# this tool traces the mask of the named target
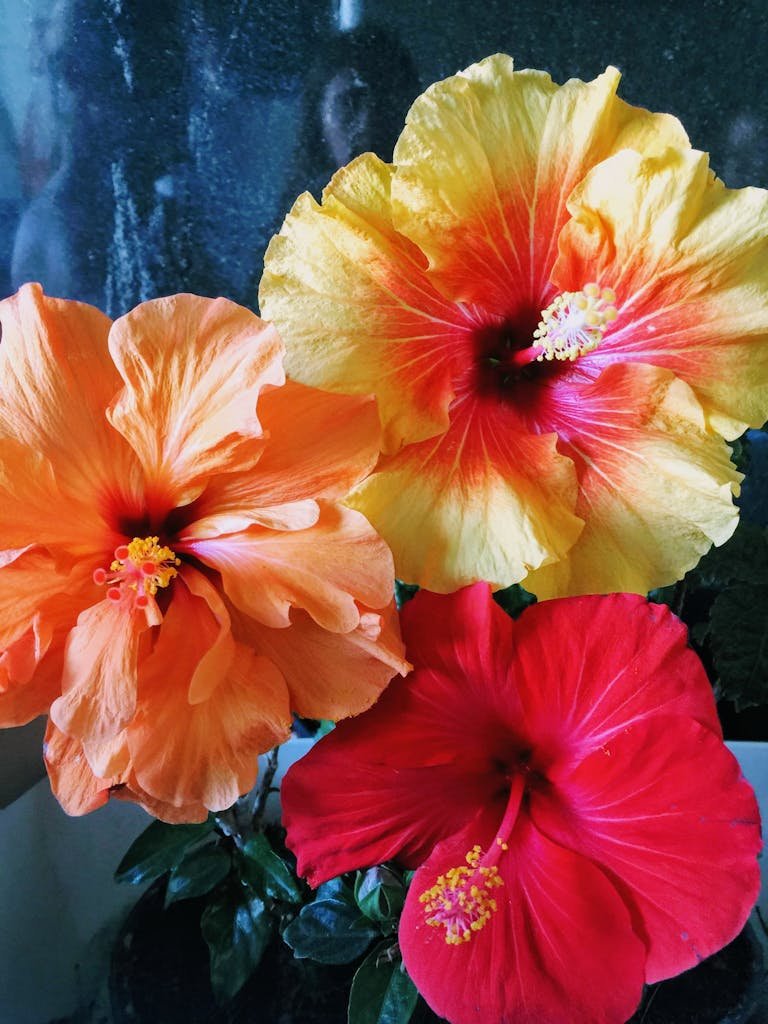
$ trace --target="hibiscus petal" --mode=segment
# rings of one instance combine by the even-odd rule
[[[520,712],[510,706],[510,721],[520,717],[540,747],[553,742],[562,756],[580,756],[609,742],[616,734],[638,722],[672,714],[693,718],[719,738],[722,734],[713,693],[700,660],[687,645],[687,628],[665,607],[631,594],[615,594],[604,597],[591,596],[542,602],[527,609],[515,624],[511,642],[506,649],[508,659],[504,671],[517,690]],[[437,612],[425,602],[421,607],[422,618]],[[415,626],[408,625],[405,636],[409,639]],[[482,676],[483,668],[473,670]]]
[[[760,889],[760,872],[756,857],[761,848],[759,812],[753,791],[742,776],[737,762],[715,733],[686,718],[658,716],[651,720],[632,722],[574,768],[565,767],[553,780],[556,792],[552,798],[530,802],[535,823],[554,840],[591,858],[613,876],[633,914],[634,926],[648,946],[646,980],[651,983],[686,970],[732,941],[744,925]]]
[[[182,539],[175,550],[189,552],[221,573],[226,595],[240,610],[269,626],[280,628],[290,625],[289,608],[294,605],[307,611],[323,628],[345,633],[355,628],[360,620],[356,600],[376,609],[391,601],[393,570],[390,552],[364,517],[357,512],[332,505],[323,505],[316,524],[309,529],[284,532],[255,528],[236,534],[205,539]]]
[[[768,191],[754,188],[731,190],[712,178],[705,153],[670,151],[654,159],[625,151],[591,171],[567,204],[573,216],[560,237],[560,255],[552,277],[563,289],[577,290],[593,278],[616,292],[620,312],[602,343],[584,362],[597,366],[633,360],[668,368],[692,386],[705,409],[710,424],[730,440],[749,426],[761,426],[768,415]]]
[[[391,226],[390,185],[393,169],[371,154],[365,154],[337,173],[324,191],[322,207],[308,194],[300,196],[267,251],[259,298],[263,315],[275,322],[287,345],[286,368],[292,378],[334,391],[377,395],[386,451],[396,451],[403,441],[417,441],[445,430],[452,392],[451,375],[456,346],[468,345],[474,325],[472,313],[445,301],[429,281],[423,255]]]
[[[58,536],[70,534],[70,539],[103,534],[104,527],[101,515],[113,499],[137,495],[139,484],[135,457],[124,440],[105,423],[105,411],[122,383],[109,355],[107,340],[111,321],[95,308],[79,303],[45,297],[39,285],[24,285],[16,295],[1,302],[2,344],[0,348],[0,430],[39,455],[26,457],[46,460],[53,469],[57,484],[66,494],[73,514],[60,521]],[[41,488],[37,480],[28,480],[17,484],[28,489]],[[50,509],[44,511],[43,522],[50,528]]]
[[[147,619],[143,614],[130,612],[123,603],[105,599],[81,612],[68,638],[64,654],[62,681],[62,694],[52,705],[50,715],[55,725],[68,735],[83,740],[102,742],[116,736],[132,718],[136,707],[137,668],[140,636],[147,627]]]
[[[284,387],[267,391],[259,400],[259,417],[270,438],[257,465],[246,473],[234,473],[214,477],[196,504],[195,511],[200,518],[184,531],[186,536],[204,536],[215,528],[218,533],[235,531],[221,528],[227,522],[236,523],[239,531],[254,522],[275,529],[302,529],[315,524],[318,516],[317,499],[340,500],[373,468],[379,453],[380,429],[375,400],[371,397],[336,395],[290,381]]]
[[[572,381],[552,391],[548,409],[541,400],[540,413],[560,437],[558,449],[573,460],[579,477],[579,496],[575,511],[586,523],[580,537],[560,562],[537,569],[522,582],[541,598],[618,591],[643,593],[681,578],[713,544],[722,544],[731,536],[739,518],[732,499],[741,478],[730,462],[730,449],[706,428],[703,411],[690,388],[667,370],[638,364],[608,366],[595,382],[577,385]]]
[[[219,650],[220,679],[208,698],[191,704],[190,693],[195,672],[211,650],[220,628],[210,608],[210,592],[185,569],[183,579],[178,581],[152,651],[140,665],[137,710],[126,731],[132,770],[138,788],[151,799],[180,808],[187,805],[203,805],[213,810],[223,810],[254,785],[258,755],[286,738],[291,723],[286,684],[280,671],[266,658],[238,643],[229,659]]]
[[[244,468],[257,460],[262,446],[253,442],[263,434],[255,412],[258,394],[265,385],[281,385],[284,380],[281,362],[282,346],[274,329],[244,308],[225,299],[209,300],[187,294],[145,302],[113,324],[109,337],[109,348],[125,385],[109,411],[109,419],[132,446],[144,470],[148,488],[166,496],[171,506],[187,504],[198,496],[211,473]]]
[[[360,713],[372,705],[395,673],[405,674],[410,667],[405,659],[393,601],[387,608],[375,612],[359,607],[360,624],[348,633],[337,633],[323,629],[305,612],[292,610],[290,628],[273,629],[240,615],[236,622],[236,634],[272,660],[281,670],[289,686],[291,709],[304,717],[336,720]]]
[[[184,622],[184,631],[194,631],[197,643],[188,650],[200,656],[191,669],[188,699],[193,705],[209,698],[223,678],[227,675],[235,653],[235,642],[232,635],[230,615],[222,598],[209,580],[201,573],[186,564],[182,572],[183,582],[190,594],[203,600],[197,601],[187,600],[183,588],[174,594],[175,611],[181,611],[180,620]]]
[[[613,67],[590,83],[572,80],[559,87],[545,73],[528,70],[514,73],[512,58],[498,53],[429,88],[413,105],[394,153],[396,171],[392,187],[395,227],[418,245],[429,258],[430,278],[451,299],[480,304],[485,310],[505,317],[516,314],[512,303],[524,301],[538,310],[548,304],[550,267],[557,254],[557,236],[568,215],[565,204],[569,194],[591,166],[628,145],[650,151],[667,145],[688,146],[686,135],[676,119],[634,108],[615,97],[620,74]]]
[[[88,813],[104,805],[109,799],[111,785],[119,780],[99,779],[89,765],[80,740],[66,735],[49,720],[44,741],[44,757],[52,791],[64,811],[70,815],[80,815]]]
[[[287,843],[297,854],[299,871],[313,886],[349,870],[374,865],[395,857],[407,866],[417,867],[431,852],[437,842],[464,828],[487,803],[487,813],[498,823],[504,807],[490,795],[486,766],[474,772],[468,760],[456,755],[456,747],[447,757],[440,729],[408,707],[407,682],[397,681],[398,697],[393,697],[394,683],[380,702],[367,712],[364,721],[351,720],[339,724],[288,771],[281,785],[283,823],[287,830]]]
[[[448,944],[445,927],[427,925],[425,906],[419,899],[448,869],[465,864],[465,853],[494,834],[474,826],[438,845],[431,857],[416,873],[411,883],[397,936],[408,973],[432,1009],[455,1024],[486,1024],[491,1021],[511,1024],[624,1024],[639,1002],[642,993],[644,948],[632,930],[629,913],[615,887],[591,861],[552,842],[521,818],[506,852],[498,858],[498,870],[504,884],[491,892],[498,907],[466,943]]]
[[[520,429],[517,419],[468,396],[452,406],[450,427],[443,436],[407,446],[395,455],[382,457],[375,472],[353,491],[347,503],[363,512],[392,548],[397,577],[443,594],[483,578],[497,588],[520,581],[531,569],[564,557],[582,529],[582,522],[573,512],[576,499],[576,480],[572,464],[556,451],[554,435],[534,435]]]

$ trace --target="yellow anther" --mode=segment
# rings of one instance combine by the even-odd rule
[[[593,282],[584,286],[582,292],[563,292],[542,312],[540,321],[534,333],[534,345],[541,350],[536,361],[567,360],[572,361],[597,347],[602,340],[607,324],[616,319],[618,314],[615,306],[616,296],[611,288],[601,288]]]
[[[94,583],[107,585],[107,599],[122,603],[126,596],[130,597],[130,606],[135,609],[148,607],[150,599],[157,593],[158,589],[167,587],[177,575],[181,562],[170,548],[159,544],[159,537],[134,538],[129,544],[118,546],[114,552],[114,558],[108,571],[98,567],[93,574]]]
[[[420,895],[419,900],[423,905],[427,924],[433,927],[444,927],[446,944],[457,945],[469,941],[474,933],[482,929],[497,909],[497,903],[491,891],[505,884],[495,865],[481,865],[482,849],[476,845],[465,856],[466,865],[454,867],[438,877],[434,885]]]

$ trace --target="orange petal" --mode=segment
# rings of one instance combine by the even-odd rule
[[[359,624],[357,600],[371,607],[382,607],[391,600],[394,575],[390,551],[364,517],[357,512],[332,505],[323,505],[317,523],[309,529],[281,532],[254,527],[245,532],[202,540],[182,539],[175,550],[188,552],[221,573],[226,595],[240,610],[269,626],[280,628],[290,625],[290,606],[306,609],[322,628],[340,632],[350,631]]]
[[[643,594],[681,578],[713,544],[723,544],[734,531],[739,516],[732,499],[741,478],[729,461],[730,448],[707,429],[703,411],[690,388],[666,370],[634,363],[608,366],[596,381],[573,389],[568,403],[555,397],[547,415],[560,435],[560,449],[574,461],[579,477],[579,499],[575,510],[585,521],[584,531],[562,561],[538,570],[524,579],[524,586],[542,598],[623,591]]]
[[[225,809],[255,784],[258,755],[288,738],[291,721],[287,691],[282,674],[267,658],[260,657],[244,645],[237,645],[229,670],[209,699],[191,706],[187,698],[189,677],[174,670],[168,637],[155,648],[153,663],[142,670],[140,693],[136,716],[127,731],[133,769],[138,786],[151,798],[180,808],[194,803],[215,810]],[[188,634],[182,628],[178,634],[178,644],[191,644]],[[156,689],[160,681],[163,686],[162,694]]]
[[[453,395],[451,376],[456,346],[468,343],[474,323],[471,312],[447,302],[430,283],[425,259],[412,243],[396,232],[391,221],[390,186],[393,169],[367,153],[336,174],[324,192],[322,207],[307,193],[299,198],[267,250],[259,297],[263,314],[275,323],[287,345],[286,368],[292,378],[330,390],[354,394],[377,394],[386,450],[395,452],[403,440],[416,441],[446,429],[448,408]]]
[[[80,815],[88,813],[105,804],[110,796],[110,786],[119,780],[99,779],[93,772],[86,758],[80,741],[65,734],[49,721],[44,740],[44,757],[53,793],[67,814]]]
[[[515,415],[467,397],[454,403],[451,428],[441,437],[404,447],[397,455],[381,458],[376,471],[353,492],[347,502],[364,513],[392,548],[397,577],[443,594],[482,579],[499,588],[520,581],[530,569],[563,557],[582,530],[582,522],[573,512],[576,500],[576,476],[571,462],[556,451],[554,435],[531,435],[520,428]]]
[[[138,495],[139,483],[136,460],[128,445],[105,421],[105,411],[122,384],[110,357],[107,344],[110,320],[96,309],[80,303],[48,298],[38,285],[26,285],[14,296],[1,302],[2,344],[0,348],[0,432],[37,454],[26,459],[46,459],[54,471],[57,485],[68,498],[70,515],[60,518],[60,536],[70,531],[77,537],[97,534],[104,529],[100,513],[114,501]],[[51,509],[44,512],[44,524],[50,526]],[[38,480],[17,486],[38,488]]]
[[[186,629],[195,632],[196,640],[203,648],[198,661],[191,669],[188,697],[190,703],[195,704],[208,699],[229,670],[235,651],[235,646],[229,613],[218,591],[204,575],[190,566],[185,566],[182,573],[182,580],[191,595],[202,600],[194,601],[185,600],[184,592],[176,587],[173,599],[177,611],[182,601]]]
[[[612,67],[590,83],[573,80],[557,87],[546,73],[529,70],[514,72],[512,58],[498,53],[429,88],[413,105],[393,157],[397,169],[392,188],[395,227],[418,245],[429,258],[430,276],[444,294],[458,301],[474,303],[503,317],[515,315],[515,301],[541,309],[548,305],[549,272],[557,254],[557,235],[568,217],[565,201],[589,168],[613,153],[629,147],[648,153],[670,145],[688,147],[688,140],[677,119],[632,107],[615,97],[620,73]]]
[[[599,368],[615,361],[636,361],[666,367],[693,387],[713,428],[731,440],[749,426],[761,426],[768,416],[768,191],[753,188],[730,191],[712,176],[705,153],[669,151],[653,159],[629,152],[618,155],[592,171],[568,202],[573,218],[561,234],[559,259],[552,275],[563,288],[578,289],[589,279],[615,290],[619,314],[598,349],[584,361]]]
[[[64,654],[61,696],[52,705],[50,715],[57,727],[71,736],[100,743],[116,736],[132,718],[136,705],[137,667],[140,635],[147,627],[147,619],[142,613],[129,611],[124,602],[115,602],[105,599],[81,612],[69,635]]]
[[[243,308],[223,298],[211,300],[189,295],[179,295],[143,303],[113,324],[109,337],[110,350],[125,385],[109,411],[110,421],[132,446],[145,472],[150,491],[165,496],[172,505],[187,504],[198,496],[211,473],[243,468],[256,462],[262,447],[253,441],[263,433],[256,415],[256,400],[264,385],[281,385],[284,379],[281,361],[282,347],[274,328]]]
[[[306,612],[295,610],[291,613],[291,626],[286,629],[271,629],[254,620],[238,616],[236,623],[237,632],[278,667],[287,681],[292,709],[301,716],[337,720],[360,713],[372,705],[395,674],[406,675],[411,667],[405,659],[405,650],[400,635],[397,613],[393,601],[387,608],[375,612],[360,606],[360,624],[352,631],[342,634],[324,630]]]
[[[196,504],[197,522],[186,530],[186,536],[208,536],[213,533],[236,532],[253,523],[284,530],[303,529],[314,524],[320,514],[315,499],[340,500],[372,469],[379,454],[380,429],[375,400],[371,397],[336,395],[289,381],[283,388],[269,390],[258,400],[261,423],[270,436],[257,466],[245,473],[233,473],[214,477]]]

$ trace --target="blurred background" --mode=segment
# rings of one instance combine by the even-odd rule
[[[762,56],[768,51],[768,10],[762,0],[616,3],[551,3],[527,0],[257,0],[0,0],[0,296],[29,280],[39,280],[49,294],[90,301],[115,317],[146,298],[183,290],[228,297],[255,308],[264,248],[296,196],[307,188],[317,196],[335,168],[369,148],[388,160],[410,103],[425,86],[498,49],[514,55],[517,65],[547,69],[558,82],[571,77],[592,78],[611,62],[624,72],[623,95],[630,102],[679,115],[696,147],[711,151],[714,170],[731,186],[768,185],[768,129]]]

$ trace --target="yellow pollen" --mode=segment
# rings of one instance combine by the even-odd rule
[[[92,575],[95,584],[107,586],[107,598],[119,603],[128,595],[132,609],[146,609],[159,588],[166,588],[177,575],[181,562],[169,547],[160,545],[158,536],[142,538],[135,538],[127,545],[121,545],[116,548],[109,569],[97,568]]]
[[[598,347],[608,324],[617,318],[616,297],[612,289],[599,287],[596,283],[589,283],[579,292],[563,292],[541,313],[541,320],[534,334],[534,344],[542,350],[536,361],[567,360],[572,361]]]
[[[457,945],[469,941],[474,933],[482,929],[497,909],[497,900],[492,896],[493,890],[505,884],[495,865],[486,866],[481,863],[482,851],[479,846],[475,846],[465,855],[466,865],[451,868],[437,878],[435,885],[421,894],[418,900],[423,903],[427,924],[433,927],[444,927],[446,944]]]

